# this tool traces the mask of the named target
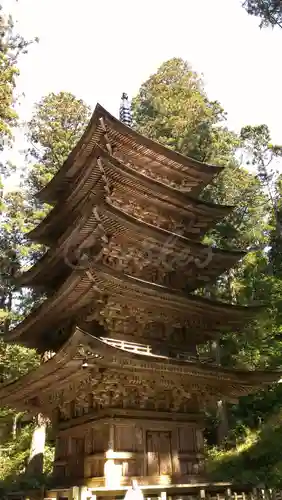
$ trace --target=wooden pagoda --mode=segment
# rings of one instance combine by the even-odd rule
[[[258,307],[242,307],[209,300],[192,292],[211,282],[235,264],[245,254],[206,246],[200,241],[206,232],[233,209],[205,202],[197,198],[202,189],[221,171],[220,167],[204,164],[178,154],[138,134],[97,105],[86,131],[59,171],[38,196],[41,201],[50,203],[53,207],[47,216],[30,234],[30,238],[47,246],[47,252],[33,267],[21,276],[21,286],[41,288],[46,294],[46,300],[8,334],[7,340],[35,348],[49,359],[37,369],[0,389],[0,404],[47,415],[52,421],[56,434],[56,452],[54,466],[54,478],[58,485],[94,484],[115,487],[136,477],[141,484],[157,484],[161,481],[185,484],[193,479],[200,479],[204,476],[203,409],[219,400],[233,401],[277,380],[281,375],[275,372],[249,372],[222,368],[201,358],[196,346],[216,339],[227,329],[239,332],[257,313]]]

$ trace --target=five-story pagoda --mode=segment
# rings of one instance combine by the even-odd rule
[[[42,353],[50,352],[49,360],[27,375],[2,387],[0,391],[0,404],[45,415],[51,419],[56,433],[56,448],[54,475],[57,485],[92,483],[97,485],[124,484],[131,478],[137,478],[141,484],[157,484],[161,479],[181,484],[204,476],[203,453],[203,408],[220,400],[232,401],[278,379],[281,375],[271,372],[251,372],[226,369],[200,359],[197,353],[197,345],[217,339],[223,330],[240,331],[256,314],[258,307],[242,307],[209,300],[193,293],[197,289],[214,280],[237,262],[245,254],[237,251],[225,251],[205,246],[201,240],[206,231],[229,213],[232,208],[204,202],[197,198],[202,189],[220,172],[222,168],[201,163],[174,152],[140,135],[97,105],[86,131],[57,174],[37,196],[54,206],[45,219],[28,235],[35,241],[45,244],[49,248],[44,256],[21,277],[21,286],[42,288],[47,296],[46,300],[8,334],[7,340],[35,348]],[[129,114],[123,111],[128,124]]]

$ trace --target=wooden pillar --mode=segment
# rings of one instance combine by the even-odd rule
[[[114,452],[115,444],[115,431],[114,424],[110,424],[109,429],[109,435],[108,446],[108,450],[113,450]]]
[[[113,455],[115,444],[115,428],[114,424],[110,424],[109,429],[108,445],[108,449],[106,453],[106,461],[104,467],[105,486],[112,489],[120,487],[121,481],[121,466],[118,464],[116,464]]]
[[[142,429],[143,443],[143,476],[146,476],[147,474],[148,467],[147,446],[147,430],[145,425],[143,423]]]

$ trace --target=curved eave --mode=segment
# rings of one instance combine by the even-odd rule
[[[48,185],[36,195],[42,201],[53,203],[58,199],[58,193],[63,184],[68,182],[68,178],[72,178],[76,170],[80,166],[79,159],[81,155],[91,151],[101,135],[101,131],[97,130],[100,119],[103,119],[106,125],[119,134],[126,138],[126,144],[130,146],[133,150],[138,151],[139,155],[149,155],[161,164],[185,171],[201,182],[208,184],[216,174],[218,174],[224,167],[217,166],[206,164],[180,154],[167,148],[156,142],[143,136],[125,125],[114,117],[104,109],[101,105],[97,104],[91,119],[86,130],[69,156],[59,171],[53,178]]]
[[[62,322],[66,322],[73,314],[73,316],[98,295],[92,292],[93,284],[81,273],[73,272],[70,276],[53,296],[45,300],[39,307],[33,308],[28,316],[8,333],[5,337],[6,342],[20,342],[29,347],[36,348],[44,344],[43,340],[50,329],[58,329]],[[44,319],[43,323],[40,322]]]
[[[23,321],[7,334],[6,338],[8,342],[20,342],[36,348],[41,337],[45,337],[47,332],[51,329],[59,326],[61,322],[73,315],[74,319],[85,308],[94,303],[100,297],[106,295],[118,303],[123,302],[131,303],[150,312],[161,310],[173,314],[190,321],[192,317],[203,317],[209,326],[209,336],[211,337],[228,328],[238,330],[251,320],[262,310],[262,306],[254,306],[248,307],[228,304],[177,291],[161,285],[153,284],[137,278],[113,271],[109,267],[93,262],[93,267],[79,273],[74,271],[54,295],[41,304],[38,308],[33,309],[29,315]],[[199,332],[199,336],[204,332]]]
[[[204,298],[197,295],[188,294],[162,285],[151,283],[141,279],[119,273],[110,269],[104,265],[95,265],[91,270],[94,276],[100,277],[109,283],[110,288],[115,283],[122,288],[130,288],[129,295],[135,290],[139,295],[141,289],[145,296],[148,295],[148,305],[151,299],[154,295],[157,299],[163,300],[168,302],[167,307],[177,308],[185,310],[191,306],[197,308],[202,312],[206,314],[210,311],[218,313],[225,313],[229,315],[235,315],[240,318],[244,313],[252,317],[262,310],[264,306],[247,306],[233,305]]]
[[[26,401],[30,398],[35,400],[29,402],[29,409],[38,412],[39,408],[36,400],[36,396],[40,395],[41,391],[47,391],[54,383],[59,384],[62,379],[67,378],[71,375],[77,372],[78,367],[82,365],[80,361],[75,362],[72,358],[75,354],[79,340],[83,338],[82,333],[74,330],[73,334],[70,338],[61,348],[55,356],[46,362],[41,364],[38,368],[32,370],[27,374],[16,380],[5,384],[0,389],[0,404],[25,410]]]
[[[194,170],[196,174],[199,172],[206,175],[210,178],[220,172],[224,167],[204,163],[183,155],[168,148],[155,141],[144,136],[139,133],[132,128],[127,126],[112,115],[98,103],[95,110],[99,117],[104,119],[107,125],[114,130],[131,139],[132,143],[140,150],[139,146],[143,146],[148,150],[153,152],[163,157],[163,161],[159,157],[155,158],[161,163],[165,163],[177,166],[178,167],[185,167],[189,171]],[[141,148],[141,154],[144,152]]]
[[[97,146],[89,157],[85,167],[78,177],[68,196],[56,205],[49,213],[45,219],[27,235],[30,239],[43,243],[49,244],[53,228],[64,224],[65,217],[69,217],[74,207],[78,208],[79,204],[84,202],[90,191],[97,196],[103,194],[103,188],[100,184],[100,174],[96,165],[91,168],[94,160],[100,157],[105,164],[105,169],[114,170],[115,174],[121,179],[125,179],[128,189],[129,196],[134,194],[138,196],[138,189],[145,190],[152,199],[152,204],[156,198],[161,203],[165,203],[169,202],[173,207],[187,211],[187,215],[200,216],[207,216],[212,220],[216,222],[229,214],[234,207],[214,204],[210,202],[206,202],[195,198],[161,182],[150,178],[146,175],[135,170],[127,165],[122,164],[119,160],[115,159],[103,150]]]
[[[122,359],[126,360],[129,358],[133,360],[150,361],[156,366],[161,365],[158,370],[162,373],[165,367],[173,367],[171,366],[183,367],[183,373],[177,371],[182,377],[184,373],[191,376],[192,374],[203,375],[218,380],[221,378],[231,382],[235,381],[242,382],[242,381],[260,384],[263,381],[268,384],[282,377],[282,371],[251,371],[235,369],[230,369],[205,363],[182,360],[166,356],[150,356],[140,353],[136,353],[112,346],[101,339],[85,332],[81,329],[77,327],[76,331],[81,343],[92,349],[94,353],[97,353],[110,361],[118,355]],[[150,369],[150,364],[145,369]],[[165,360],[165,366],[163,363]]]
[[[51,359],[26,375],[15,381],[4,385],[0,389],[0,405],[24,409],[27,405],[31,410],[38,411],[40,406],[40,395],[43,394],[56,384],[56,390],[67,382],[69,378],[74,376],[79,377],[78,370],[82,367],[83,355],[78,349],[82,346],[87,347],[92,367],[95,363],[98,369],[99,366],[117,369],[122,373],[126,370],[148,374],[153,373],[157,384],[159,379],[168,376],[174,379],[176,386],[180,382],[186,382],[195,380],[198,386],[206,385],[212,389],[213,387],[225,395],[237,396],[244,395],[276,382],[282,377],[282,373],[272,371],[266,372],[258,371],[252,372],[206,365],[199,362],[181,361],[174,358],[143,355],[130,352],[110,346],[101,339],[88,334],[75,327],[72,337],[65,343],[57,354]],[[85,377],[85,370],[81,370],[81,378]],[[95,353],[95,357],[91,358],[91,352]]]
[[[209,270],[206,268],[206,275],[212,274],[218,276],[235,265],[237,261],[245,256],[247,252],[232,250],[224,250],[211,247],[164,229],[156,227],[132,216],[106,202],[98,208],[108,220],[103,225],[106,231],[111,231],[111,236],[117,234],[123,234],[126,240],[136,241],[136,248],[144,247],[144,240],[140,241],[140,234],[147,238],[150,244],[156,244],[161,243],[164,249],[167,247],[170,253],[173,253],[175,257],[183,261],[183,252],[187,251],[195,259],[205,255],[211,252],[212,256],[209,265]],[[77,218],[74,224],[69,227],[63,234],[59,240],[58,245],[54,248],[50,248],[43,257],[16,281],[21,286],[43,286],[53,281],[56,277],[57,273],[63,270],[63,260],[66,255],[66,249],[72,245],[79,248],[90,235],[91,227],[94,229],[95,221],[93,214],[93,207],[90,205],[87,209],[87,213]],[[86,232],[83,227],[87,224],[89,226]],[[203,273],[199,265],[199,274]],[[214,269],[214,273],[210,272]]]
[[[96,111],[97,105],[88,124],[85,131],[67,158],[58,172],[56,173],[48,184],[35,195],[40,201],[52,204],[58,201],[58,193],[62,191],[72,180],[80,163],[79,160],[82,154],[85,161],[96,145],[102,132],[98,132],[99,120],[99,116]],[[88,150],[90,145],[90,151]]]

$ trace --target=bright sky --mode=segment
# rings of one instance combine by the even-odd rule
[[[182,57],[190,62],[195,70],[203,74],[209,97],[220,101],[228,113],[230,127],[238,131],[245,124],[267,123],[270,128],[274,142],[282,143],[281,119],[282,115],[282,69],[279,61],[282,38],[282,29],[259,30],[259,19],[249,17],[241,7],[241,0],[95,0],[18,0],[2,0],[4,10],[12,13],[17,22],[17,30],[27,38],[38,36],[40,40],[39,44],[32,47],[27,55],[23,57],[20,66],[19,91],[25,93],[20,110],[21,119],[28,118],[34,103],[49,92],[70,91],[94,107],[97,100],[115,115],[118,111],[121,93],[125,91],[131,96],[135,95],[141,83],[166,60],[172,57]]]

